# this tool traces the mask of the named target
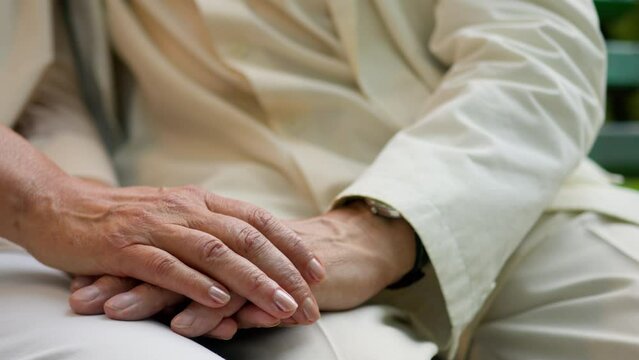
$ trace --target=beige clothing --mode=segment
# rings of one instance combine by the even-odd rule
[[[527,360],[549,359],[582,360],[635,359],[639,349],[639,251],[636,246],[639,227],[591,213],[575,214],[560,213],[542,218],[514,254],[500,283],[469,344],[468,360],[490,360],[494,359]],[[438,349],[418,332],[413,319],[404,311],[391,306],[369,305],[347,312],[327,313],[313,326],[285,329],[269,329],[240,334],[231,342],[199,341],[203,346],[172,333],[169,328],[153,321],[121,322],[107,319],[103,316],[81,316],[71,313],[67,304],[69,280],[63,273],[44,267],[24,252],[5,249],[0,242],[0,309],[0,358],[18,360],[38,358],[68,360],[173,359],[282,360],[428,360]]]
[[[401,304],[419,321],[418,328],[452,356],[462,333],[483,309],[507,260],[545,210],[590,210],[639,223],[638,195],[610,186],[606,174],[584,159],[601,123],[605,80],[605,53],[591,1],[496,1],[453,0],[375,1],[351,0],[259,1],[131,1],[106,1],[106,23],[116,50],[137,78],[138,89],[130,114],[132,138],[116,157],[123,183],[165,186],[197,183],[212,191],[254,202],[283,217],[305,217],[328,209],[334,201],[358,194],[383,200],[399,210],[421,236],[436,273],[411,289],[410,303]],[[2,5],[16,13],[11,24],[40,23],[28,28],[6,25],[11,51],[2,52],[0,119],[10,124],[15,121],[52,57],[48,1],[8,1]],[[72,174],[105,178],[104,164],[86,156],[64,164],[70,153],[82,154],[84,147],[59,136],[61,153],[43,150]],[[27,48],[36,55],[19,64]],[[71,124],[55,128],[62,134],[74,128]]]

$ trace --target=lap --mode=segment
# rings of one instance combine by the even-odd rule
[[[563,213],[542,219],[514,254],[497,286],[494,296],[475,329],[467,359],[473,360],[496,359],[537,359],[542,358],[585,359],[632,358],[639,352],[639,248],[639,227],[590,213],[574,214]],[[101,316],[78,316],[71,313],[67,304],[68,278],[62,273],[42,266],[24,252],[0,249],[0,341],[0,358],[24,359],[38,357],[64,359],[186,358],[193,359],[263,359],[288,360],[301,358],[329,360],[366,359],[428,359],[436,350],[434,345],[414,334],[404,313],[390,306],[372,305],[346,312],[324,314],[318,323],[309,327],[256,330],[242,333],[230,342],[203,340],[200,344],[172,333],[165,325],[152,321],[124,322],[113,321]]]
[[[321,320],[313,326],[244,332],[230,342],[199,340],[201,344],[173,333],[167,326],[151,320],[130,322],[113,321],[103,316],[80,316],[72,313],[67,303],[69,280],[65,274],[42,265],[22,251],[0,249],[0,320],[0,358],[29,359],[36,357],[70,360],[81,359],[123,359],[140,358],[165,359],[245,359],[258,360],[262,359],[285,360],[299,359],[346,360],[399,358],[421,360],[430,358],[437,350],[433,344],[415,336],[400,311],[391,307],[374,305],[346,312],[324,314]]]
[[[572,214],[562,213],[542,220],[526,239],[514,256],[498,285],[494,298],[474,333],[468,358],[472,360],[495,359],[633,359],[639,352],[639,254],[639,227],[592,213]]]
[[[80,316],[72,314],[67,303],[69,280],[65,274],[39,264],[27,254],[21,251],[0,251],[0,334],[0,359],[29,359],[40,358],[65,360],[86,359],[174,359],[213,360],[221,358],[209,350],[188,339],[179,336],[171,332],[165,325],[152,321],[121,322],[108,319],[103,316]]]
[[[252,330],[241,334],[229,342],[203,341],[204,345],[212,347],[228,360],[244,359],[259,360],[295,360],[299,359],[318,360],[385,360],[389,359],[418,360],[431,359],[437,352],[436,345],[418,336],[412,328],[404,313],[393,307],[377,305],[370,305],[344,312],[324,313],[318,322],[308,327],[302,327]]]

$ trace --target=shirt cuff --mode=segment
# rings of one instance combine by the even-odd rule
[[[446,313],[451,323],[451,342],[447,344],[453,352],[464,325],[468,323],[477,309],[477,303],[482,301],[478,295],[471,292],[471,279],[465,267],[460,250],[448,226],[438,210],[424,195],[415,191],[396,178],[391,178],[370,168],[367,172],[355,182],[340,193],[334,202],[334,207],[353,197],[368,197],[388,204],[400,212],[403,217],[413,228],[423,243],[432,265],[437,279],[438,287],[431,286],[428,291],[441,291],[444,301],[442,309],[430,309]],[[425,298],[434,295],[431,293],[425,293],[421,295]],[[428,322],[428,318],[418,320]],[[423,326],[430,327],[429,323]]]

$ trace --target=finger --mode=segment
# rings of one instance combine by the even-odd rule
[[[280,285],[285,290],[292,295],[296,302],[301,305],[293,316],[298,321],[303,324],[309,324],[319,319],[319,309],[309,286],[293,263],[268,240],[265,236],[252,226],[238,219],[229,216],[217,214],[212,214],[202,218],[198,218],[190,224],[192,227],[210,234],[220,239],[236,253],[247,259]]]
[[[210,332],[219,326],[221,321],[235,313],[245,304],[246,300],[242,297],[232,293],[232,297],[227,305],[219,309],[215,309],[204,306],[196,302],[190,303],[183,311],[173,318],[171,325],[172,330],[177,333],[187,337],[195,337],[203,335]]]
[[[293,327],[299,325],[294,319],[290,318],[286,319],[281,320],[279,327]]]
[[[237,325],[236,321],[230,318],[224,318],[216,328],[205,334],[206,336],[222,340],[230,340],[236,333],[238,329],[238,325]]]
[[[239,310],[233,317],[237,323],[238,327],[242,329],[249,328],[269,328],[277,326],[280,324],[281,320],[274,317],[265,312],[259,308],[252,304],[247,304]]]
[[[248,223],[269,239],[296,267],[302,274],[309,283],[319,283],[325,278],[326,274],[325,268],[314,254],[308,245],[303,242],[298,234],[293,231],[282,222],[270,213],[265,210],[248,203],[237,200],[227,198],[206,192],[205,201],[210,211],[240,219]]]
[[[70,283],[70,292],[74,292],[79,289],[90,285],[98,278],[94,276],[74,276],[71,282]]]
[[[153,241],[157,243],[158,247],[165,249],[179,258],[184,260],[188,265],[200,270],[217,279],[224,279],[226,285],[234,292],[251,301],[270,314],[279,318],[286,318],[294,314],[298,306],[294,299],[281,287],[261,270],[247,259],[237,254],[216,237],[204,232],[175,225],[161,227],[153,236]],[[201,303],[198,299],[193,299]]]
[[[167,307],[175,305],[185,300],[184,296],[169,290],[164,289],[148,283],[144,283],[135,287],[128,291],[117,295],[105,302],[104,307],[105,314],[110,318],[118,320],[139,320],[148,318],[158,313]]]
[[[78,314],[88,315],[103,314],[103,304],[110,298],[118,294],[128,291],[136,285],[137,281],[130,278],[123,278],[107,275],[105,275],[96,280],[93,284],[82,288],[72,293],[69,299],[69,304],[72,310]]]
[[[210,307],[217,308],[224,306],[230,299],[230,293],[224,286],[207,276],[189,267],[167,252],[155,247],[136,244],[123,249],[121,269],[129,276],[186,296],[191,299]],[[194,254],[185,254],[192,256]]]

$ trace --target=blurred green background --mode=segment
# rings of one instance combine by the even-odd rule
[[[591,152],[590,156],[606,169],[625,176],[626,180],[624,185],[639,189],[639,0],[594,0],[600,17],[602,30],[607,41],[608,57],[608,94],[606,116],[606,123]]]

